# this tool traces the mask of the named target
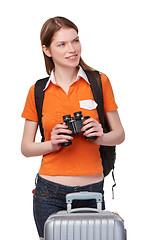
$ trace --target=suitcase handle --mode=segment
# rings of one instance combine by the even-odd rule
[[[101,211],[95,208],[74,208],[76,209],[72,209],[68,212],[71,213],[97,213],[101,212]]]
[[[70,193],[66,195],[67,211],[70,212],[71,210],[71,205],[73,200],[85,200],[96,199],[97,205],[97,209],[101,211],[102,209],[102,194],[97,192],[93,192],[83,191],[85,192]]]

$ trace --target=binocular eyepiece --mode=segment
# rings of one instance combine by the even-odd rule
[[[84,131],[81,131],[82,127],[84,126],[83,122],[87,119],[91,117],[89,116],[82,117],[84,116],[82,116],[82,112],[80,111],[74,113],[74,117],[71,117],[71,115],[67,115],[63,116],[63,121],[65,121],[61,124],[64,124],[68,126],[68,129],[72,131],[72,133],[71,134],[67,134],[65,133],[65,135],[70,135],[72,136],[78,134],[84,133]],[[72,144],[72,141],[70,140],[66,141],[68,142],[62,143],[61,142],[61,146],[66,147],[64,146],[68,146]],[[90,140],[98,138],[95,136],[92,137],[86,137],[86,140]],[[63,134],[64,134],[64,133],[60,133]]]

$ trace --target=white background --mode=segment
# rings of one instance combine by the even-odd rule
[[[160,203],[159,182],[160,159],[159,155],[160,121],[159,111],[160,49],[160,33],[159,29],[160,15],[159,1],[137,0],[130,0],[68,1],[64,0],[58,1],[17,1],[6,1],[0,7],[0,56],[1,60],[0,75],[1,79],[0,108],[1,115],[0,120],[1,161],[0,176],[0,188],[1,200],[0,209],[1,215],[0,220],[1,229],[0,238],[22,240],[38,240],[38,237],[32,214],[32,190],[34,186],[34,179],[41,162],[41,157],[27,159],[20,153],[20,147],[23,130],[24,120],[21,115],[29,88],[38,79],[46,76],[45,68],[40,44],[39,35],[42,25],[48,18],[56,16],[64,16],[73,21],[79,28],[79,34],[83,48],[82,57],[87,64],[105,73],[111,81],[117,103],[119,107],[119,112],[126,134],[126,139],[124,143],[117,147],[117,157],[115,174],[117,183],[115,190],[115,200],[112,200],[111,193],[112,180],[111,175],[105,179],[105,191],[106,209],[117,212],[124,218],[129,240],[139,240],[160,239],[159,226]]]

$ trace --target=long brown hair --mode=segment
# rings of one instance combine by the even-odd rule
[[[48,19],[43,25],[40,34],[41,45],[46,45],[44,46],[49,47],[52,41],[52,39],[55,33],[59,31],[62,27],[67,28],[73,28],[78,34],[78,29],[76,25],[71,21],[66,18],[62,17],[56,17]],[[55,68],[54,63],[51,57],[49,57],[43,52],[47,74],[48,74],[50,75],[51,71]],[[88,70],[92,72],[96,71],[95,70],[86,64],[80,56],[80,60],[79,64],[84,70]]]

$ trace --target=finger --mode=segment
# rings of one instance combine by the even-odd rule
[[[55,142],[51,140],[52,144],[58,144],[63,143],[69,141],[66,139],[60,139]]]
[[[90,118],[86,119],[83,123],[84,125],[89,123],[92,122],[96,121],[96,120],[92,118]]]
[[[63,124],[58,124],[51,130],[63,129],[67,129],[69,127],[67,125]]]
[[[87,124],[80,130],[85,131],[90,128],[97,127],[100,125],[98,122],[91,122]]]
[[[89,136],[101,136],[102,134],[102,132],[94,131],[90,133],[88,133],[86,134],[87,138]]]
[[[57,141],[58,140],[62,140],[60,139],[65,140],[63,139],[67,140],[71,140],[74,138],[69,135],[53,135],[52,134],[51,139]]]
[[[55,134],[59,135],[57,134],[64,134],[62,133],[67,134],[72,134],[72,131],[67,129],[57,129],[56,131],[55,129]]]
[[[66,142],[70,140],[72,141],[73,138],[72,137],[68,137],[67,135],[67,139],[65,135],[61,135],[61,138],[53,138],[55,137],[51,138],[51,140],[52,144],[56,144],[54,145]],[[58,135],[58,137],[59,137],[59,136]]]
[[[99,126],[95,126],[97,127],[93,127],[87,130],[86,130],[84,135],[86,136],[90,136],[88,135],[94,133],[94,136],[96,133],[96,136],[100,136],[103,135],[103,129]]]
[[[94,133],[98,133],[99,132],[95,129],[92,128],[90,129],[86,131],[85,131],[84,135],[87,136],[90,134]]]
[[[61,133],[70,134],[72,134],[72,131],[68,129],[64,128],[55,128],[57,129],[53,128],[51,134],[52,136],[53,134],[57,135]]]

